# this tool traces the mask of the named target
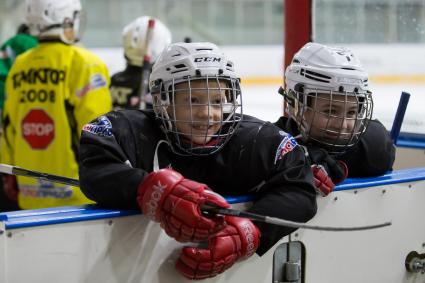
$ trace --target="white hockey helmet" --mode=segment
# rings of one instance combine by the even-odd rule
[[[150,63],[153,64],[160,54],[171,42],[172,38],[170,30],[159,20],[148,16],[143,16],[136,19],[126,26],[124,27],[122,35],[123,37],[123,44],[125,56],[130,65],[142,66],[145,54],[149,55],[151,59]],[[146,39],[149,22],[152,18],[153,22],[153,28],[149,43],[148,44]],[[146,53],[146,45],[148,49]]]
[[[363,68],[360,62],[351,51],[343,47],[333,47],[311,42],[305,45],[295,54],[291,63],[286,69],[285,76],[285,88],[283,92],[287,105],[286,113],[296,121],[304,141],[316,143],[328,149],[331,153],[338,154],[343,152],[357,143],[362,133],[364,133],[372,116],[373,104],[371,93],[368,84],[368,75]],[[341,125],[339,129],[331,129],[328,125],[319,129],[313,129],[312,123],[316,118],[326,116],[328,120],[339,120]],[[337,117],[331,113],[338,103],[346,110],[355,103],[357,109],[354,117],[349,117],[345,114]],[[315,104],[318,100],[326,100],[329,106],[326,110],[317,110]],[[345,120],[351,120],[354,126],[349,133],[341,128]],[[314,115],[309,115],[310,119],[306,120],[306,110]],[[320,132],[320,135],[312,135],[312,132]]]
[[[153,99],[153,107],[157,118],[174,152],[185,155],[208,155],[219,151],[230,138],[238,127],[242,118],[242,101],[239,79],[234,70],[233,62],[229,61],[216,45],[208,42],[198,43],[175,43],[168,46],[162,53],[154,65],[150,77],[150,88]],[[205,106],[219,108],[221,112],[221,120],[213,122],[220,125],[220,130],[213,135],[208,134],[208,128],[202,136],[206,139],[200,144],[182,138],[183,134],[176,127],[175,107],[174,103],[177,92],[192,93],[191,83],[200,80],[206,81],[206,88],[202,90],[208,98],[208,104],[202,104]],[[211,102],[209,97],[212,90],[224,92],[226,97],[225,101],[218,103]],[[179,120],[178,123],[185,123],[191,126],[198,122],[192,118],[186,121]],[[175,86],[185,82],[189,88],[176,90]],[[189,110],[192,114],[192,102],[188,102]]]
[[[81,6],[80,0],[26,0],[26,22],[30,29],[31,34],[38,37],[42,37],[59,36],[62,41],[70,44],[80,40],[80,20],[82,7]],[[74,38],[71,39],[64,35],[64,29],[68,29],[72,28],[74,32]]]

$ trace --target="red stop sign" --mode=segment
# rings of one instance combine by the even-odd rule
[[[54,138],[54,134],[55,130],[54,125],[54,121],[50,117],[44,110],[40,109],[33,109],[25,116],[21,123],[21,128],[23,137],[29,144],[33,149],[43,149],[47,148]]]

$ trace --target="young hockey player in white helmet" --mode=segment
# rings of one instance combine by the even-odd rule
[[[96,56],[87,50],[73,45],[79,38],[81,5],[79,0],[28,0],[26,4],[26,21],[32,34],[38,38],[40,44],[17,57],[6,80],[6,89],[7,97],[4,110],[4,132],[1,145],[1,162],[48,173],[74,178],[78,178],[78,165],[77,160],[80,132],[82,126],[96,117],[111,110],[112,105],[108,87],[109,83],[109,75],[106,65]],[[19,192],[18,198],[20,207],[26,209],[91,203],[78,188],[20,176],[17,177]]]
[[[358,59],[351,51],[343,47],[331,47],[316,43],[308,43],[295,54],[291,63],[287,68],[285,74],[285,90],[281,89],[287,106],[286,111],[287,117],[281,117],[275,124],[284,130],[294,135],[301,144],[305,145],[313,166],[316,185],[323,195],[327,195],[333,188],[335,183],[341,182],[348,176],[355,177],[380,175],[391,169],[395,158],[395,148],[384,126],[378,120],[372,120],[373,101],[368,82],[368,76]]]
[[[124,54],[127,64],[126,69],[111,76],[111,84],[110,89],[113,101],[113,106],[115,110],[124,109],[140,109],[138,108],[148,109],[152,109],[152,98],[148,90],[148,83],[145,85],[142,84],[143,68],[147,68],[149,71],[144,73],[149,75],[152,65],[158,57],[161,52],[171,43],[172,36],[168,28],[158,19],[147,16],[142,16],[129,23],[123,30],[123,42]],[[145,60],[146,54],[150,60]],[[145,88],[143,94],[141,87]],[[148,80],[148,78],[143,79]]]
[[[256,253],[261,256],[280,239],[295,230],[291,228],[255,223],[245,218],[206,216],[201,213],[201,205],[208,204],[224,207],[230,206],[219,194],[238,195],[256,192],[256,198],[250,212],[298,221],[308,221],[316,212],[316,197],[311,170],[303,151],[292,138],[270,123],[242,114],[241,91],[238,78],[232,62],[212,43],[176,43],[170,45],[161,55],[154,65],[150,79],[150,86],[153,97],[153,111],[115,111],[102,116],[84,127],[81,140],[80,161],[80,184],[84,193],[101,206],[132,209],[139,207],[147,217],[159,223],[168,235],[181,242],[194,242],[209,241],[206,247],[184,247],[176,265],[177,270],[189,279],[202,279],[215,276],[231,267],[236,261],[245,259]]]

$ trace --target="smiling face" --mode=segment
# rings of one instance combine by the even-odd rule
[[[309,138],[332,145],[340,145],[347,144],[352,139],[353,135],[357,133],[358,123],[356,124],[359,114],[358,112],[360,108],[358,98],[350,95],[341,95],[333,94],[333,98],[330,94],[318,94],[317,97],[312,98],[307,109],[304,114],[304,118]]]
[[[175,94],[173,98],[175,107],[168,110],[169,117],[175,117],[175,125],[176,131],[188,141],[195,144],[202,145],[206,144],[216,137],[223,123],[223,116],[224,112],[223,108],[227,101],[225,96],[227,87],[225,82],[214,80],[199,80],[193,80],[193,81],[181,83],[175,86]]]

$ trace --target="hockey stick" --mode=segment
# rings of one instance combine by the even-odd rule
[[[402,92],[399,103],[393,123],[393,124],[392,128],[390,132],[390,136],[394,144],[397,145],[397,141],[401,128],[402,124],[405,114],[408,103],[410,98],[410,94],[406,92]]]
[[[4,164],[0,164],[0,173],[5,173],[5,174],[22,176],[35,178],[54,182],[79,187],[79,180],[74,179],[56,175],[44,173],[27,169],[21,168],[21,167]]]
[[[153,30],[155,26],[155,20],[153,19],[149,19],[148,24],[147,31],[146,29],[145,44],[144,49],[145,53],[143,57],[143,61],[140,88],[140,92],[139,99],[140,97],[139,107],[140,109],[144,109],[146,104],[145,100],[148,92],[148,88],[149,78],[151,66],[151,59],[150,52],[148,51],[152,37],[153,33]]]
[[[319,226],[296,222],[273,217],[266,216],[232,209],[223,208],[210,205],[203,205],[201,208],[202,212],[207,215],[224,215],[248,218],[257,221],[275,225],[288,227],[310,229],[310,230],[331,231],[354,231],[374,229],[391,225],[391,222],[387,222],[375,225],[351,227],[339,227]],[[75,179],[40,172],[9,165],[5,164],[0,164],[0,173],[31,177],[74,186],[79,186],[79,181]]]
[[[328,231],[352,231],[369,230],[383,227],[392,225],[391,221],[373,225],[363,226],[341,227],[319,226],[302,223],[286,220],[279,218],[261,215],[248,212],[231,209],[209,206],[205,205],[201,208],[203,212],[211,213],[217,215],[224,215],[240,217],[247,218],[256,221],[282,226],[297,228],[301,228],[313,230]]]

